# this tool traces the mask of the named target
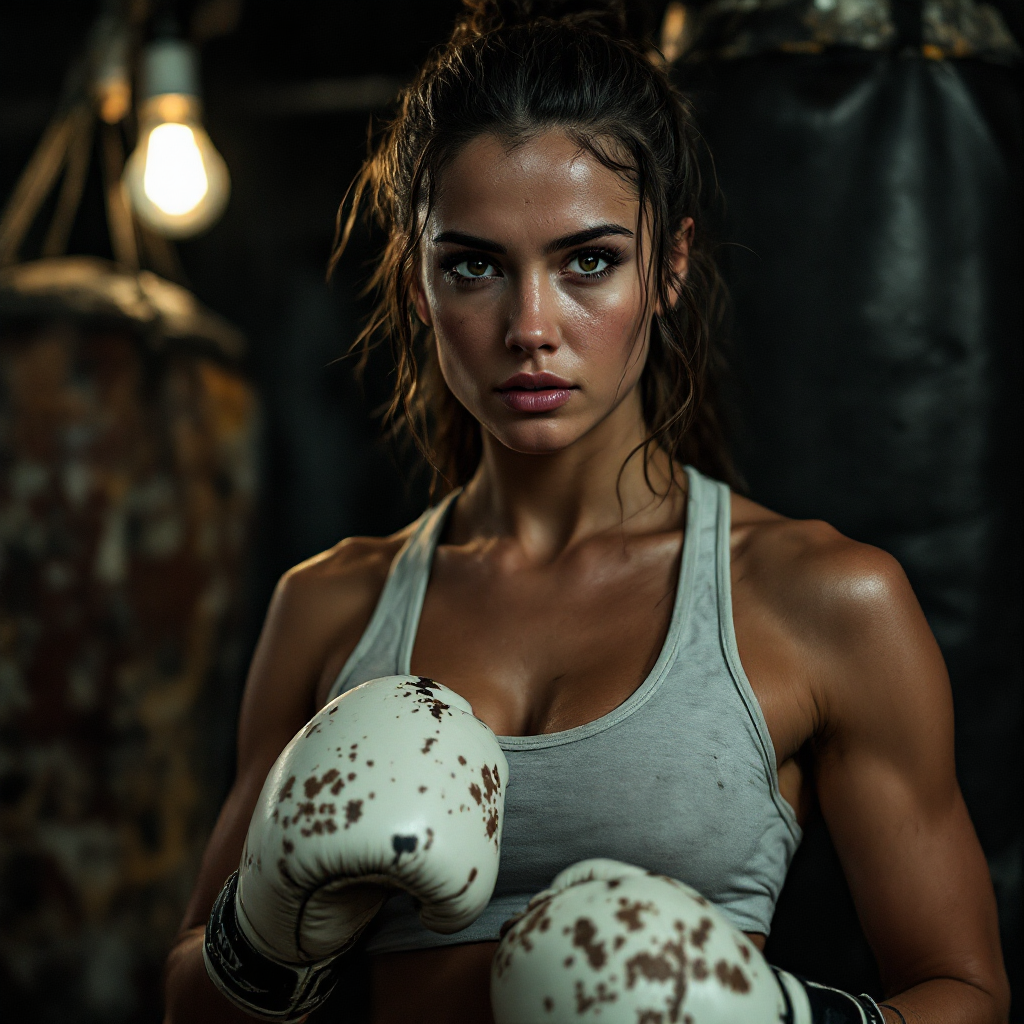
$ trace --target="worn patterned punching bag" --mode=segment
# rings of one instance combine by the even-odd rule
[[[254,484],[255,397],[237,367],[242,342],[237,333],[183,290],[149,273],[132,274],[102,261],[81,257],[35,261],[0,271],[0,1000],[0,1019],[44,1022],[157,1020],[161,963],[179,922],[223,781],[220,762],[233,732],[233,688],[240,667],[239,596]]]

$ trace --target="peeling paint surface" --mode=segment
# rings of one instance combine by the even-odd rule
[[[51,994],[56,978],[97,1021],[129,1020],[145,986],[156,988],[165,952],[178,925],[213,813],[197,732],[219,686],[236,675],[239,582],[253,499],[255,402],[247,383],[219,363],[183,352],[152,356],[127,329],[85,330],[66,323],[9,328],[0,336],[0,907],[0,978],[23,993]]]

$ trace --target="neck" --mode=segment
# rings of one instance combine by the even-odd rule
[[[642,450],[626,460],[646,435],[638,397],[635,392],[608,417],[569,447],[552,453],[526,454],[509,450],[484,431],[482,462],[460,501],[452,536],[457,543],[483,537],[513,539],[530,558],[547,559],[588,538],[609,530],[642,531],[679,526],[682,491],[670,485],[670,460],[660,449],[652,451],[648,471],[653,490],[645,478]]]

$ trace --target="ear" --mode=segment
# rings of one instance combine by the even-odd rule
[[[432,321],[429,304],[427,300],[425,290],[423,286],[421,269],[418,265],[411,289],[414,307],[419,318],[424,325],[428,327],[432,327]]]
[[[686,278],[688,271],[690,250],[695,228],[693,217],[687,217],[682,221],[679,230],[676,234],[670,259],[675,282],[681,284]],[[670,306],[674,308],[680,297],[680,288],[674,283],[669,292]],[[660,301],[656,306],[655,311],[658,316],[663,312]]]

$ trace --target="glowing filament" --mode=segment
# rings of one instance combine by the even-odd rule
[[[143,183],[145,194],[160,210],[169,215],[184,215],[194,209],[208,193],[209,183],[201,151],[191,128],[181,123],[162,123],[150,132],[147,147]]]

